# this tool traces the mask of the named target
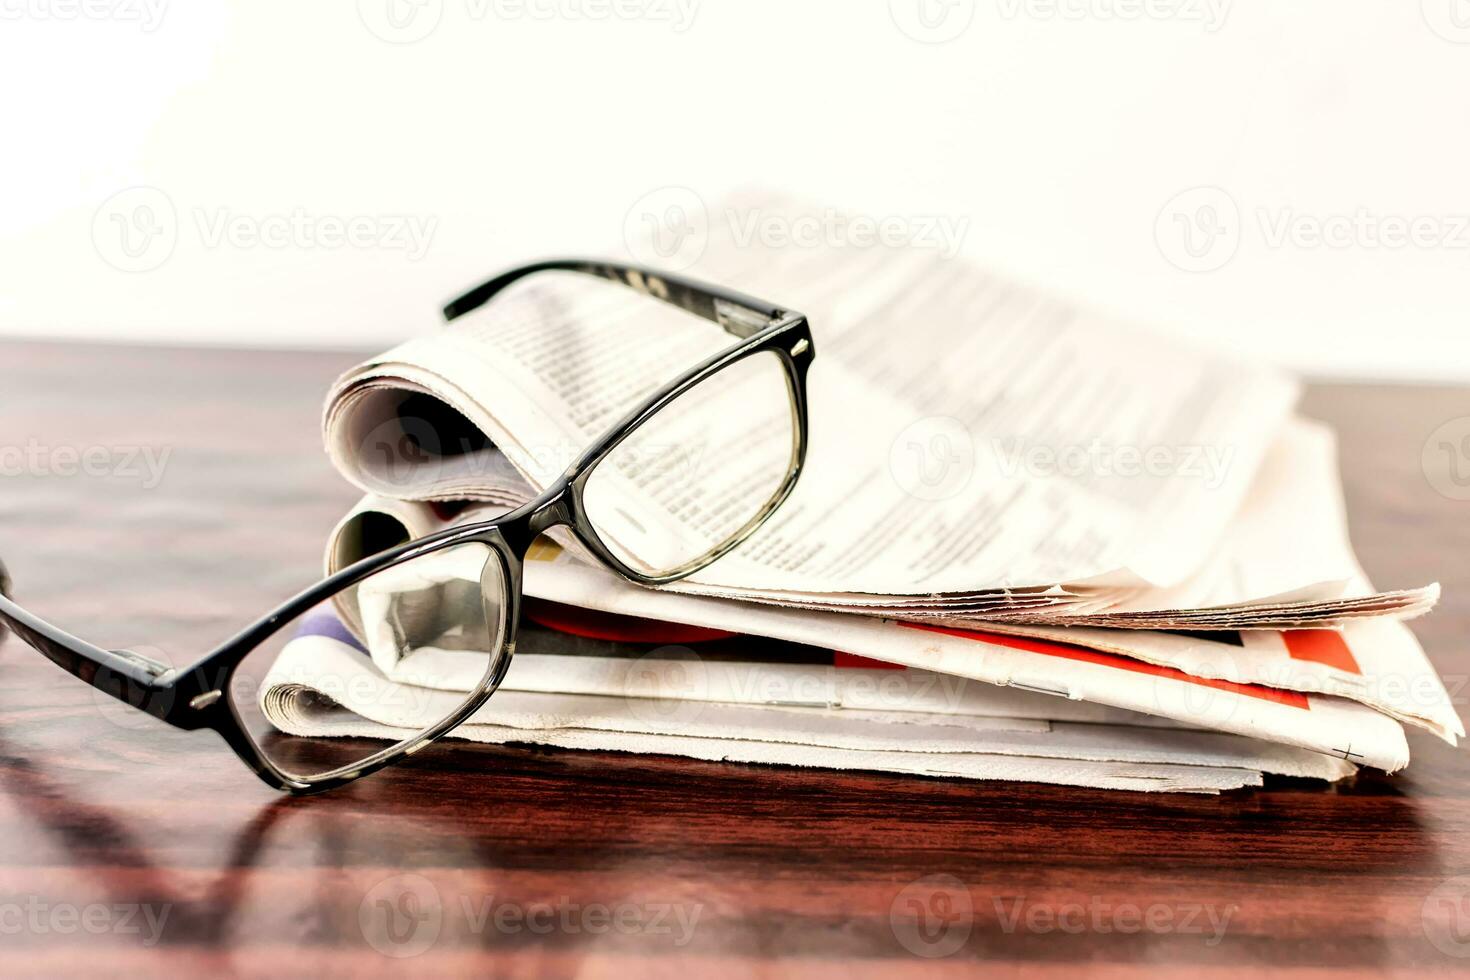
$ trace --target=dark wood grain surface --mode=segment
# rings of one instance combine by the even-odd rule
[[[1470,802],[1470,767],[1464,753],[1417,734],[1408,771],[1331,788],[1288,781],[1215,798],[813,772],[596,753],[448,746],[321,798],[283,799],[257,782],[211,733],[181,733],[105,700],[10,638],[0,651],[0,974],[17,975],[310,975],[844,976],[983,972],[990,975],[1288,974],[1332,969],[1416,976],[1470,965],[1470,877]],[[315,577],[324,534],[356,495],[331,472],[317,438],[321,394],[353,355],[2,344],[0,356],[0,548],[22,603],[104,646],[149,643],[182,661]],[[1316,386],[1304,408],[1339,427],[1354,540],[1377,585],[1445,584],[1445,602],[1416,629],[1461,702],[1470,668],[1470,503],[1455,499],[1451,453],[1422,452],[1437,426],[1470,414],[1470,391],[1439,388]]]

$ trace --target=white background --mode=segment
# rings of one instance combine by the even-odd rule
[[[219,3],[194,0],[0,0],[0,168],[0,335],[249,344],[380,347],[433,325],[439,302],[501,266],[537,256],[618,248],[651,191],[682,186],[713,207],[727,189],[757,184],[916,227],[930,215],[964,223],[963,253],[1106,310],[1323,375],[1470,380],[1470,2],[1463,0],[1318,0],[1276,4],[1223,0],[393,0]],[[357,243],[328,245],[293,232],[264,243],[248,238],[294,214],[308,231],[359,218]],[[403,217],[430,231],[415,245],[393,229]],[[1411,223],[1419,240],[1383,245]],[[1314,226],[1338,235],[1330,245],[1311,238]]]

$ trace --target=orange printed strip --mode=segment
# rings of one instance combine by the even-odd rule
[[[1343,636],[1334,630],[1289,630],[1281,633],[1289,655],[1292,659],[1314,662],[1356,675],[1361,675],[1361,669]]]
[[[1096,664],[1230,692],[1305,710],[1310,708],[1308,698],[1303,694],[1257,685],[1194,677],[1174,668],[1156,665],[1126,657],[1101,652],[1078,646],[1031,638],[1015,637],[975,630],[968,630],[902,621],[901,626],[960,637],[1040,654]]]

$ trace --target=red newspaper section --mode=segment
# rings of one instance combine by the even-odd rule
[[[1257,685],[1236,683],[1195,677],[1171,667],[1166,667],[1073,645],[1038,639],[1009,636],[980,631],[901,621],[899,625],[1012,648],[1039,654],[1095,664],[1226,691],[1309,711],[1309,699],[1303,694]]]

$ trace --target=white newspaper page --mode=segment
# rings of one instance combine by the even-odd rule
[[[534,551],[526,565],[525,588],[529,595],[590,609],[771,637],[969,679],[1170,718],[1187,726],[1223,731],[1299,747],[1393,772],[1407,764],[1409,751],[1399,722],[1377,711],[1346,699],[1205,678],[1069,643],[1006,636],[999,633],[733,601],[638,588],[606,570],[582,563],[549,545]],[[367,631],[372,658],[391,676],[432,687],[440,685],[434,678],[464,673],[458,661],[474,653],[428,650],[410,657],[415,674],[398,673],[396,644],[373,650],[371,629]],[[687,667],[707,683],[710,669],[696,659]]]
[[[1010,730],[1006,724],[978,725],[944,716],[929,722],[892,722],[865,712],[738,706],[669,700],[509,693],[496,695],[452,735],[489,742],[521,742],[844,769],[871,769],[968,778],[1005,778],[1146,790],[1211,791],[1259,784],[1261,771],[1332,780],[1352,774],[1353,766],[1318,754],[1219,734],[1063,724],[1043,732]],[[460,693],[411,687],[385,680],[359,651],[327,635],[305,635],[287,645],[263,684],[262,705],[273,724],[296,735],[395,737],[429,726],[456,708]],[[1017,763],[1036,763],[1027,773]]]
[[[1217,359],[982,271],[954,258],[885,249],[771,249],[714,235],[700,273],[809,314],[819,352],[810,378],[811,444],[807,467],[794,495],[753,540],[694,579],[715,589],[820,596],[848,594],[890,596],[968,593],[1086,581],[1121,586],[1178,584],[1206,561],[1243,499],[1270,440],[1291,411],[1296,385],[1276,372]],[[483,445],[444,432],[418,413],[414,394],[446,402],[495,444],[534,487],[543,487],[642,396],[732,340],[716,327],[609,283],[548,276],[518,286],[435,335],[411,341],[345,375],[331,396],[325,420],[327,445],[343,474],[368,492],[423,499],[487,497]],[[680,521],[678,496],[629,495],[628,508],[664,507],[663,519]],[[692,455],[716,459],[723,446],[707,446]]]

